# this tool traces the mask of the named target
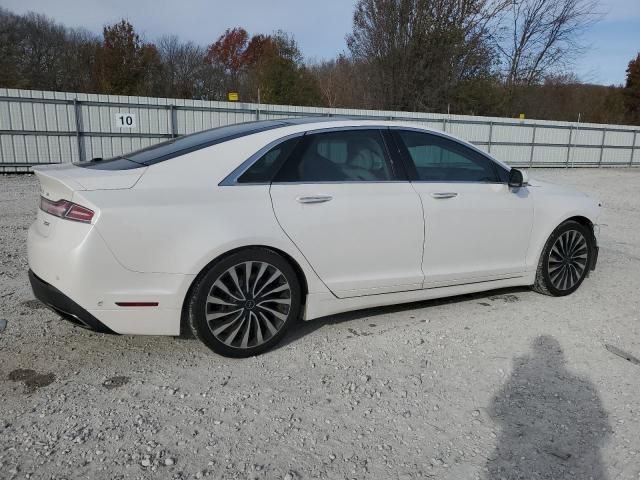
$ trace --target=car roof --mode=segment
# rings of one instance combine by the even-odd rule
[[[116,169],[148,166],[198,150],[239,138],[264,132],[272,131],[282,137],[296,133],[334,128],[357,127],[363,127],[367,126],[383,128],[395,126],[399,127],[412,128],[452,138],[456,137],[412,122],[406,121],[375,119],[360,117],[331,117],[308,116],[245,122],[206,130],[182,136],[123,155],[106,160],[98,159],[93,161],[77,164],[88,168],[107,169],[112,167]],[[461,139],[456,139],[476,149],[478,149]],[[122,167],[123,162],[128,165]]]

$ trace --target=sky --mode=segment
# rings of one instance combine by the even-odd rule
[[[178,1],[156,0],[0,0],[0,6],[20,14],[32,11],[44,14],[69,27],[81,27],[100,34],[104,25],[126,18],[148,42],[166,34],[176,34],[182,39],[205,45],[212,43],[227,27],[242,26],[251,34],[268,33],[281,29],[293,34],[307,60],[329,59],[346,50],[345,36],[351,29],[354,0],[184,0]],[[640,52],[640,0],[600,0],[600,12],[603,16],[602,20],[585,32],[582,40],[589,48],[576,62],[574,70],[582,81],[603,84],[624,84],[627,63]]]

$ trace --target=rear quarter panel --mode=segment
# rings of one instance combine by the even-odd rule
[[[238,165],[263,145],[262,141],[254,142],[238,139],[150,166],[135,187],[128,190],[83,192],[83,196],[100,207],[100,218],[95,227],[120,263],[126,268],[138,272],[197,274],[213,260],[231,250],[246,246],[259,245],[275,248],[284,251],[296,260],[303,270],[307,279],[309,291],[323,292],[327,289],[280,227],[274,215],[267,185],[218,186],[219,182]]]

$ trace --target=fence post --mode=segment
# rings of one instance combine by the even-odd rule
[[[631,147],[631,154],[630,156],[629,167],[633,166],[634,157],[636,142],[637,135],[638,131],[636,129],[634,132],[633,141]]]
[[[171,138],[175,138],[177,135],[176,130],[175,111],[175,107],[172,103],[169,106],[169,126],[170,130]]]
[[[570,126],[570,132],[568,145],[567,150],[566,163],[565,168],[568,168],[569,164],[570,157],[571,151],[571,146],[573,135],[573,126]]]
[[[494,121],[490,121],[489,125],[489,129],[488,148],[488,153],[491,153],[492,138],[493,122]]]
[[[446,117],[444,117],[443,120],[443,132],[446,132]]]
[[[601,167],[602,162],[605,143],[606,133],[607,133],[606,129],[603,129],[602,134],[602,138],[600,150],[600,154],[599,158],[598,167]]]
[[[84,149],[82,143],[82,112],[81,108],[80,103],[76,97],[73,101],[74,109],[76,138],[77,142],[78,156],[80,162],[85,161],[85,154]]]
[[[536,132],[537,126],[535,123],[533,126],[530,155],[529,168],[532,168],[534,155],[535,142],[536,138]]]

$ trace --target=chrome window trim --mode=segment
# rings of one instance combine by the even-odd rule
[[[329,185],[334,184],[351,184],[355,185],[362,184],[379,184],[402,183],[412,183],[408,180],[364,180],[362,181],[308,181],[286,182],[272,182],[271,185],[321,185],[325,184]]]
[[[399,131],[405,130],[410,131],[437,136],[455,142],[464,147],[471,149],[491,162],[498,168],[504,170],[508,173],[510,172],[511,168],[501,163],[488,154],[469,142],[462,142],[458,139],[451,136],[443,132],[427,130],[415,127],[394,126],[390,126],[389,129]],[[413,183],[467,183],[490,184],[497,184],[508,185],[508,182],[490,182],[468,181],[446,181],[446,182],[426,180],[417,180]]]
[[[262,147],[243,162],[221,181],[217,186],[235,186],[278,185],[332,184],[355,184],[390,183],[462,183],[508,185],[508,182],[450,181],[418,180],[354,181],[295,182],[272,182],[238,183],[238,178],[266,153],[280,144],[294,138],[300,137],[310,134],[328,133],[340,131],[363,130],[381,130],[412,131],[425,134],[438,136],[457,143],[478,153],[501,169],[509,173],[511,166],[507,171],[504,165],[471,143],[461,141],[443,132],[428,130],[419,127],[386,125],[382,124],[343,126],[325,128],[321,127],[287,135],[274,140]]]

